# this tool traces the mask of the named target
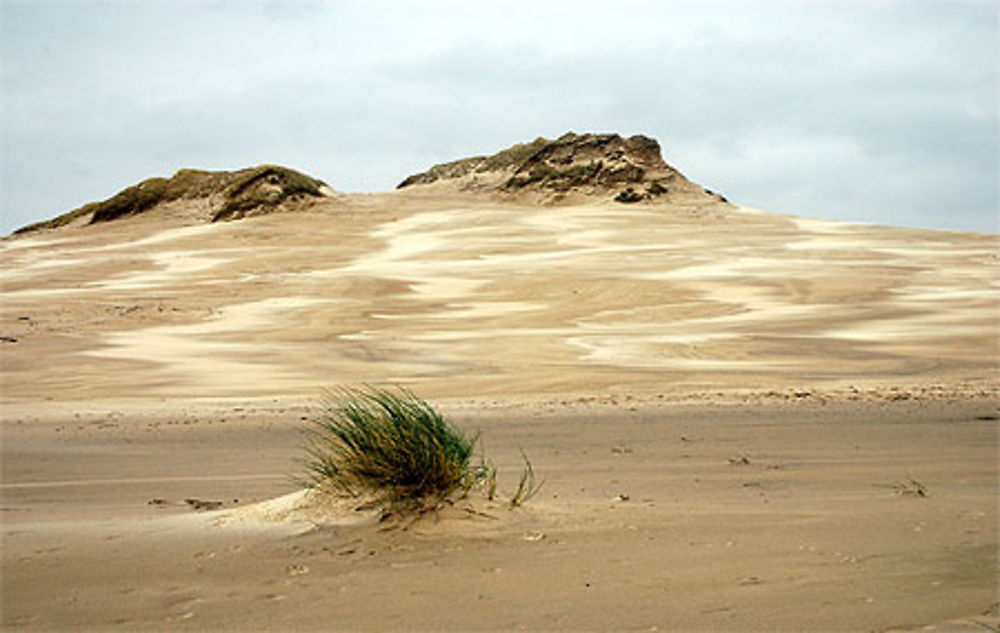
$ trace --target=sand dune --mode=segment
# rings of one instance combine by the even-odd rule
[[[947,630],[978,630],[997,621],[997,344],[1000,327],[1000,238],[994,235],[914,230],[780,216],[728,204],[653,158],[650,139],[567,136],[551,147],[539,141],[498,154],[435,167],[394,193],[318,196],[237,221],[205,224],[206,210],[177,203],[93,225],[76,216],[65,227],[0,240],[2,570],[2,626],[47,629],[376,629],[909,630],[931,625]],[[519,510],[475,497],[409,524],[383,524],[356,504],[321,502],[301,491],[302,429],[322,388],[363,383],[401,383],[438,405],[463,428],[479,429],[509,494],[525,450],[546,482],[541,495]],[[612,159],[598,165],[587,157],[610,146]],[[615,202],[628,184],[632,203]]]
[[[804,386],[841,389],[859,382],[904,387],[943,381],[985,388],[992,381],[998,299],[996,237],[859,226],[846,227],[741,211],[722,204],[686,212],[667,207],[635,209],[607,203],[561,208],[488,203],[473,198],[468,206],[440,210],[437,199],[403,192],[365,200],[372,208],[361,213],[342,201],[317,204],[310,213],[259,218],[232,224],[166,228],[136,221],[134,232],[101,236],[98,229],[71,234],[54,244],[8,241],[3,252],[4,316],[17,345],[7,347],[7,397],[42,397],[66,390],[55,375],[36,381],[24,359],[37,357],[36,349],[66,347],[61,361],[75,386],[88,371],[99,375],[128,362],[135,370],[117,371],[114,386],[135,395],[246,395],[258,389],[235,377],[256,368],[257,383],[270,373],[286,393],[309,394],[328,383],[395,380],[417,385],[429,394],[453,394],[456,373],[492,394],[543,391],[586,392],[613,383],[637,392],[688,390],[697,384],[746,389]],[[52,308],[61,295],[83,303],[88,317]],[[572,372],[573,381],[551,380]]]

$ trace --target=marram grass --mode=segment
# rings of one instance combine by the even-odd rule
[[[370,495],[392,504],[439,500],[458,492],[466,493],[474,486],[495,480],[495,470],[483,461],[478,466],[471,463],[478,434],[469,436],[448,422],[429,404],[406,389],[391,390],[369,387],[361,389],[342,389],[326,392],[321,402],[320,411],[309,427],[306,468],[311,487],[353,495]]]

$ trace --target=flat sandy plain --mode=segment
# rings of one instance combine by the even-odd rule
[[[218,224],[201,224],[181,212],[39,233],[0,241],[2,355],[2,622],[3,628],[216,630],[299,629],[980,630],[998,627],[998,451],[997,360],[1000,242],[996,236],[898,229],[784,217],[717,203],[666,208],[598,202],[558,207],[503,203],[430,186],[419,191],[335,196],[299,211]],[[502,494],[515,488],[522,447],[545,482],[537,497],[517,510],[475,496],[414,523],[374,523],[352,509],[294,509],[303,429],[324,386],[404,384],[440,407],[459,427],[481,431],[485,451],[499,467]],[[222,503],[199,512],[186,499]]]

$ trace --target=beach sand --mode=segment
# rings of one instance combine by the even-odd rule
[[[526,448],[544,484],[537,496],[518,509],[474,496],[469,510],[461,503],[409,525],[373,523],[318,525],[252,511],[255,504],[296,492],[302,421],[311,411],[295,407],[206,408],[171,414],[152,410],[93,411],[84,415],[39,411],[3,426],[3,615],[5,627],[196,630],[403,629],[884,630],[963,620],[969,628],[996,622],[997,410],[991,402],[962,400],[937,402],[745,403],[636,403],[629,408],[581,404],[484,408],[461,404],[444,409],[462,428],[478,429],[500,472],[501,493],[513,491],[520,468],[517,446]],[[196,512],[184,499],[223,502],[217,511]],[[913,480],[925,486],[926,496],[916,496]]]
[[[881,630],[977,630],[998,625],[997,377],[998,237],[811,221],[718,205],[664,209],[597,203],[566,207],[524,206],[434,190],[342,196],[300,212],[208,226],[147,217],[0,241],[2,367],[0,621],[5,629],[328,630],[388,629]],[[367,383],[411,387],[464,429],[482,431],[482,448],[498,467],[502,495],[515,489],[525,450],[544,485],[526,505],[513,509],[477,494],[413,521],[381,521],[346,504],[324,513],[288,511],[301,488],[303,432],[322,388]]]

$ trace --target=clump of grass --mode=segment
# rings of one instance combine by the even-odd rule
[[[123,216],[142,213],[156,205],[169,196],[169,181],[164,178],[150,178],[136,185],[129,187],[102,203],[98,203],[94,208],[91,224],[113,220]]]
[[[393,505],[440,501],[457,492],[466,493],[474,486],[495,478],[495,471],[484,462],[477,466],[470,463],[478,435],[470,436],[448,422],[426,402],[405,389],[391,390],[369,387],[362,389],[343,389],[324,394],[319,415],[312,422],[306,467],[312,487],[358,496],[366,493]]]
[[[536,483],[533,466],[524,451],[519,447],[520,452],[525,464],[517,489],[509,501],[512,508],[521,506],[534,496],[539,490],[545,481]]]
[[[408,390],[367,387],[358,389],[343,388],[326,392],[321,400],[319,413],[311,419],[307,432],[306,484],[314,489],[368,499],[397,511],[414,510],[421,513],[460,496],[464,497],[475,487],[481,487],[489,501],[497,500],[497,468],[482,454],[475,465],[472,460],[479,434],[469,435],[448,422],[429,404]],[[544,482],[537,482],[533,466],[524,451],[518,447],[525,464],[517,489],[509,500],[511,509],[523,505],[537,493]]]

